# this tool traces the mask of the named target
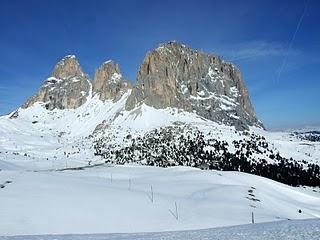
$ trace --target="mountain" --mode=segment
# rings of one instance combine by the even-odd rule
[[[75,56],[69,55],[63,58],[55,67],[51,76],[44,83],[40,90],[21,108],[7,117],[2,118],[0,132],[8,149],[19,149],[27,154],[41,151],[39,146],[29,146],[29,140],[33,138],[32,142],[42,143],[46,137],[54,149],[57,143],[63,150],[68,145],[78,146],[79,151],[83,148],[104,163],[119,164],[134,163],[164,167],[173,166],[186,166],[209,169],[242,171],[270,178],[286,184],[315,186],[320,185],[319,166],[320,156],[319,135],[315,133],[298,134],[294,133],[272,133],[264,131],[262,123],[257,119],[239,69],[230,63],[225,63],[220,57],[194,50],[176,42],[168,42],[147,53],[139,69],[136,84],[132,86],[122,75],[118,64],[111,60],[104,62],[96,71],[92,83],[83,71]],[[61,155],[55,149],[52,153],[46,148],[48,157]],[[19,137],[21,133],[27,134],[29,139]]]
[[[120,69],[119,65],[114,63],[111,59],[105,62],[96,70],[93,83],[93,92],[99,94],[99,99],[103,101],[111,99],[115,101],[119,100],[124,93],[131,88],[131,83],[123,79]]]
[[[56,66],[51,77],[47,79],[37,94],[25,103],[23,108],[29,107],[36,102],[43,102],[48,110],[77,108],[86,102],[88,97],[95,94],[99,94],[99,99],[103,101],[109,100],[118,101],[126,91],[132,88],[131,94],[127,100],[125,110],[129,111],[144,104],[158,109],[175,108],[185,111],[195,113],[199,116],[220,123],[236,127],[236,129],[248,129],[248,126],[254,126],[263,127],[262,123],[257,119],[249,97],[248,91],[241,76],[240,70],[232,64],[224,62],[220,57],[195,50],[176,42],[168,42],[147,53],[140,67],[135,85],[133,86],[122,77],[119,65],[110,60],[105,62],[96,70],[93,83],[89,81],[88,75],[83,72],[75,56],[71,55],[62,59]]]
[[[262,123],[257,119],[239,69],[216,56],[193,50],[174,41],[161,45],[147,54],[141,65],[136,82],[133,86],[123,77],[118,64],[111,60],[104,62],[96,71],[92,82],[84,72],[75,56],[67,55],[55,66],[52,74],[43,84],[38,92],[14,113],[0,117],[0,192],[1,198],[0,211],[6,221],[0,225],[0,235],[35,234],[97,233],[116,232],[185,230],[251,223],[253,214],[256,222],[311,218],[320,217],[320,144],[318,132],[271,132],[264,129]]]
[[[22,107],[27,108],[31,106],[37,102],[41,102],[45,103],[45,108],[49,110],[58,109],[68,109],[77,108],[82,105],[90,94],[91,88],[91,84],[88,76],[83,71],[78,61],[74,55],[68,55],[56,64],[52,73],[50,77],[46,79],[46,80],[38,92],[25,103]]]
[[[205,118],[221,123],[233,126],[240,129],[247,126],[263,126],[256,116],[239,69],[232,64],[224,62],[220,57],[192,49],[182,44],[175,42],[169,42],[161,45],[153,51],[148,52],[141,65],[139,71],[136,83],[125,107],[129,110],[142,103],[160,109],[168,107],[175,107],[186,111],[193,112]]]

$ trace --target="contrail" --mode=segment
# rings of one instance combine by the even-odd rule
[[[288,54],[292,47],[294,41],[296,37],[298,31],[300,27],[304,17],[306,13],[307,8],[309,1],[310,0],[307,0],[305,3],[304,9],[302,15],[301,15],[297,25],[294,33],[292,37],[287,50],[284,57],[281,67],[280,67],[276,81],[277,82],[279,82],[282,72],[287,62]]]

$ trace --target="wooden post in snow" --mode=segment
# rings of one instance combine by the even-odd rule
[[[178,221],[179,217],[178,212],[177,204],[175,201],[175,212],[174,212],[169,209],[169,211],[176,220]]]
[[[255,222],[254,217],[254,212],[252,212],[252,224],[256,223]]]
[[[153,188],[151,184],[150,189],[150,199],[153,204],[154,201],[154,197]]]
[[[175,208],[177,221],[179,218],[178,211],[177,204],[175,201]]]

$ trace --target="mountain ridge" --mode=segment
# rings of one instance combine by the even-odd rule
[[[248,91],[242,79],[240,70],[230,63],[225,63],[219,56],[198,51],[177,42],[172,41],[167,43],[161,44],[154,50],[147,53],[141,65],[138,73],[137,82],[133,89],[132,93],[127,102],[126,109],[131,109],[143,102],[156,108],[175,107],[191,112],[195,112],[199,115],[207,119],[233,126],[240,129],[246,126],[258,126],[263,127],[262,123],[257,119],[249,97]]]
[[[115,101],[119,100],[127,90],[132,89],[131,94],[127,100],[125,110],[130,110],[144,103],[152,107],[163,109],[170,107],[177,108],[189,112],[193,112],[204,118],[223,124],[234,126],[238,129],[248,129],[248,126],[254,126],[263,127],[262,122],[258,120],[250,100],[249,94],[242,78],[240,70],[231,63],[226,63],[218,56],[193,49],[175,41],[171,41],[162,44],[147,53],[139,69],[136,82],[132,84],[122,76],[119,65],[112,60],[108,60],[96,69],[93,81],[83,71],[75,55],[68,55],[58,62],[53,71],[52,75],[44,82],[39,91],[21,107],[28,108],[36,102],[43,102],[48,110],[59,109],[70,109],[79,107],[94,95],[98,95],[101,101],[111,100]]]
[[[27,100],[25,104],[23,104],[22,108],[27,108],[31,106],[37,102],[41,102],[45,103],[45,107],[47,110],[71,108],[77,108],[86,102],[87,98],[90,94],[91,88],[91,84],[88,75],[85,74],[80,65],[78,61],[74,55],[68,55],[63,58],[56,64],[50,77],[46,79],[42,85],[37,93]]]

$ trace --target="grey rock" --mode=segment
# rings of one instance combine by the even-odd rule
[[[18,110],[14,111],[14,112],[10,114],[9,118],[11,119],[15,119],[19,117],[19,110]]]
[[[263,127],[262,123],[258,120],[250,100],[248,91],[244,83],[239,69],[231,63],[226,63],[218,56],[191,49],[191,48],[176,42],[170,42],[160,45],[154,50],[147,53],[141,65],[138,73],[136,86],[134,86],[126,104],[126,109],[130,110],[143,103],[159,109],[169,107],[176,107],[190,112],[194,112],[203,117],[217,122],[235,126],[238,129],[246,129],[250,126],[256,126]]]
[[[26,102],[22,107],[27,108],[31,106],[37,102],[41,102],[45,103],[45,107],[49,110],[58,109],[73,109],[78,107],[85,103],[90,93],[91,89],[91,84],[87,75],[83,71],[79,63],[74,55],[69,55],[60,60],[54,68],[52,75],[47,79],[41,87],[39,91]]]
[[[38,92],[21,107],[26,108],[37,102],[43,102],[48,110],[77,108],[86,102],[91,93],[98,94],[101,101],[111,100],[115,101],[119,100],[123,94],[132,88],[132,92],[126,103],[126,110],[131,110],[143,103],[159,109],[172,107],[195,113],[207,119],[234,126],[238,129],[247,129],[249,125],[263,127],[262,123],[258,120],[250,100],[248,91],[242,78],[240,70],[232,64],[224,62],[219,56],[198,51],[176,42],[168,42],[147,53],[139,70],[136,84],[133,88],[130,83],[123,78],[118,64],[108,61],[103,64],[96,71],[93,84],[92,85],[88,77],[83,71],[75,56],[69,55],[62,59],[55,67],[51,76],[44,83]]]
[[[103,101],[110,100],[116,101],[121,98],[122,95],[131,88],[131,84],[127,81],[124,80],[120,71],[119,65],[114,63],[112,60],[109,60],[104,63],[96,70],[93,85],[93,92],[99,94],[99,98]]]

